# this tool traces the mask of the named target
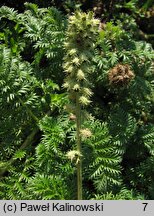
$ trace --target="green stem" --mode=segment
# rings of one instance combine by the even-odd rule
[[[80,129],[81,131],[81,106],[79,102],[79,95],[77,92],[76,99],[76,118],[77,134],[77,150],[80,154],[81,155],[82,155],[81,142]],[[81,157],[83,156],[80,156],[80,157],[77,164],[77,198],[78,200],[82,200],[82,159]]]

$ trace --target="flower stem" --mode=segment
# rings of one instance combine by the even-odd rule
[[[77,133],[77,151],[82,155],[81,142],[80,129],[81,131],[81,106],[79,102],[79,93],[77,93],[76,96],[76,123],[77,131],[76,129]],[[82,156],[81,157],[80,155],[79,161],[77,163],[77,198],[78,200],[82,200]]]

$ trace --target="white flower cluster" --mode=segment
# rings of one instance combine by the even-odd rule
[[[66,55],[64,59],[65,62],[63,66],[64,70],[66,74],[66,78],[63,87],[66,88],[69,93],[73,95],[71,98],[77,99],[74,96],[78,94],[79,98],[79,102],[82,106],[86,106],[87,105],[91,102],[89,98],[92,94],[92,92],[89,87],[88,77],[88,73],[92,72],[91,71],[91,60],[93,55],[92,55],[94,48],[94,43],[96,39],[97,35],[99,31],[99,20],[95,19],[92,12],[89,12],[88,14],[81,12],[76,12],[74,15],[70,16],[69,21],[67,36],[64,46],[66,51]]]

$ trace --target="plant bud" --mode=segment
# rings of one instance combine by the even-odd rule
[[[90,97],[92,95],[92,91],[88,88],[83,88],[82,92],[83,92],[84,95]]]
[[[82,157],[82,155],[79,151],[75,150],[70,150],[72,151],[67,152],[66,157],[71,160],[71,163],[74,159],[76,161],[76,165],[80,160],[80,157]]]
[[[80,86],[77,84],[75,84],[73,88],[74,91],[78,92],[80,90]]]
[[[91,131],[87,128],[83,129],[81,129],[80,132],[82,138],[88,138],[92,136],[92,135]]]
[[[79,99],[80,104],[84,106],[89,105],[90,101],[91,102],[87,97],[83,96],[82,95]]]
[[[80,82],[81,81],[85,79],[85,76],[82,70],[80,68],[77,72],[77,78]]]
[[[78,66],[80,61],[80,59],[76,57],[75,57],[72,62],[76,65]]]

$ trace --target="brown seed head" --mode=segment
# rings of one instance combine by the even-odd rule
[[[72,112],[69,117],[70,120],[75,121],[76,119],[76,114],[75,116]]]
[[[127,85],[134,77],[135,76],[133,72],[130,68],[129,65],[125,64],[117,64],[115,67],[110,70],[108,76],[110,84],[121,86]]]

